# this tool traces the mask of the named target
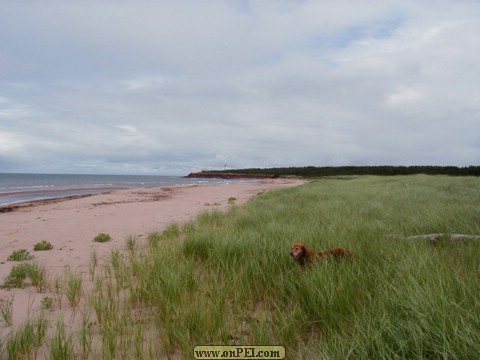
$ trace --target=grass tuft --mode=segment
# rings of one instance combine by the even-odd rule
[[[32,260],[34,257],[25,249],[21,249],[19,250],[15,250],[7,259],[7,261],[21,261]]]
[[[6,326],[12,326],[13,322],[13,302],[14,298],[13,296],[9,299],[1,299],[0,302],[0,318]]]
[[[38,292],[44,292],[48,286],[46,270],[45,266],[37,263],[21,263],[23,264],[16,265],[11,269],[10,273],[4,281],[4,282],[0,287],[9,289],[14,288],[23,288],[29,285],[35,286]],[[30,283],[26,282],[30,279]]]
[[[65,326],[62,320],[58,320],[54,337],[50,342],[48,347],[49,353],[49,358],[53,360],[72,360],[76,359],[74,346],[73,343],[73,336],[66,333]]]
[[[110,235],[105,233],[101,233],[96,236],[95,235],[94,241],[97,242],[101,243],[108,242],[112,240]]]
[[[8,359],[31,358],[37,358],[38,350],[43,343],[48,329],[48,322],[45,316],[42,314],[33,319],[29,319],[17,329],[12,331],[7,337],[5,347]]]
[[[82,293],[82,280],[81,275],[75,274],[68,270],[65,275],[65,293],[70,305],[75,309],[79,303],[81,299]]]
[[[33,248],[34,251],[45,251],[52,250],[54,246],[49,242],[44,240],[43,241],[36,243]]]

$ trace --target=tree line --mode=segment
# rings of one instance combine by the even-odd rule
[[[257,175],[262,175],[276,177],[292,176],[309,177],[338,176],[363,175],[377,175],[384,176],[421,174],[434,175],[469,176],[480,176],[480,166],[457,167],[455,166],[356,166],[320,167],[309,166],[305,167],[295,167],[259,168],[235,169],[222,170],[202,171],[202,173],[234,174]]]

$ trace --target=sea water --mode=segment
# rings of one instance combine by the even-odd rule
[[[17,203],[76,196],[104,193],[117,190],[133,188],[148,188],[165,186],[184,185],[197,185],[226,184],[248,182],[256,182],[251,180],[209,179],[189,178],[174,176],[125,175],[84,175],[62,174],[22,174],[0,173],[0,206]]]

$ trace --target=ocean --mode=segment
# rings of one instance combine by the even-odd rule
[[[216,184],[249,183],[256,182],[256,180],[207,179],[177,177],[173,176],[124,175],[82,175],[60,174],[22,174],[0,173],[0,206],[18,203],[75,196],[89,195],[109,192],[117,190],[133,188],[148,188],[164,186],[185,185],[209,185]]]

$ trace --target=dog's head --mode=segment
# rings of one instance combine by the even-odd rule
[[[307,257],[307,249],[305,245],[301,243],[297,243],[292,246],[290,253],[292,259],[298,262],[303,263],[305,260],[306,255]]]

